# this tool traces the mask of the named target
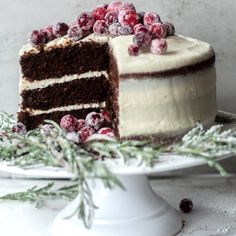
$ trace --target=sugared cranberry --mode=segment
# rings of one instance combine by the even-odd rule
[[[173,36],[175,33],[175,29],[174,25],[170,22],[165,22],[163,23],[167,31],[167,35],[169,36]]]
[[[110,36],[115,37],[119,35],[119,30],[121,27],[121,25],[117,22],[118,23],[114,23],[110,25],[108,29]]]
[[[114,133],[112,129],[107,127],[103,127],[105,128],[101,128],[97,133],[103,135],[105,135],[111,138],[114,138],[115,137]]]
[[[166,28],[163,24],[159,23],[155,23],[153,24],[149,27],[149,31],[152,37],[152,38],[156,39],[155,38],[159,39],[162,38],[166,38],[167,36],[167,32]]]
[[[145,12],[139,12],[137,13],[138,17],[138,23],[139,23],[143,24],[144,22],[143,21]]]
[[[101,126],[104,121],[104,118],[101,113],[93,112],[92,112],[87,115],[85,121],[86,119],[86,124],[90,126],[95,130],[99,130]]]
[[[90,136],[95,133],[94,129],[90,126],[84,126],[78,133],[80,140],[83,142],[87,140],[89,136]]]
[[[114,23],[118,22],[118,16],[119,12],[113,11],[115,12],[110,12],[106,13],[105,18],[106,24],[109,25],[110,25]]]
[[[137,13],[134,11],[129,10],[125,11],[121,10],[123,11],[120,11],[118,16],[118,20],[121,25],[126,25],[130,27],[134,27],[137,23],[138,19]]]
[[[76,131],[80,131],[86,124],[86,121],[83,119],[78,119],[77,122]]]
[[[80,135],[76,132],[68,132],[66,135],[66,139],[73,142],[78,144],[79,142],[80,144]]]
[[[48,42],[53,40],[56,39],[56,36],[53,32],[53,26],[50,25],[48,26],[44,29],[41,30],[41,33],[42,31],[45,35],[47,43]]]
[[[70,115],[67,115],[63,117],[62,118],[60,122],[60,124],[61,128],[62,128],[68,132],[76,131],[77,127],[77,120],[74,116]]]
[[[156,39],[152,40],[150,49],[153,54],[160,54],[158,55],[164,54],[167,50],[167,44],[166,40],[162,38],[163,39]]]
[[[151,12],[145,12],[143,19],[143,22],[146,27],[150,27],[153,23],[156,23],[161,22],[160,16],[158,14]]]
[[[22,135],[27,133],[27,131],[26,127],[23,123],[19,122],[17,124],[13,125],[12,130],[12,132]]]
[[[111,119],[109,113],[106,111],[102,111],[101,114],[103,117],[105,121],[110,122],[111,122]]]
[[[139,53],[139,49],[138,45],[134,44],[131,44],[128,48],[129,55],[133,56],[137,56]]]
[[[83,38],[84,34],[84,31],[77,25],[73,25],[75,26],[71,26],[68,31],[68,37],[71,38],[76,41],[81,40],[79,39]]]
[[[186,199],[182,199],[179,205],[181,211],[185,213],[190,213],[192,211],[193,207],[193,203],[191,199],[185,198]]]
[[[105,20],[97,20],[94,25],[93,28],[93,32],[97,34],[98,35],[104,35],[108,34],[108,28],[106,23]]]
[[[66,23],[62,22],[57,23],[54,27],[53,25],[53,31],[54,35],[58,38],[66,35],[69,28],[69,27]]]
[[[133,43],[139,46],[140,47],[145,47],[150,45],[151,41],[151,37],[149,33],[146,33],[140,32],[136,34],[135,34],[133,38]]]
[[[146,28],[148,27],[146,27],[140,23],[139,23],[135,25],[133,29],[135,34],[139,33],[140,32],[147,33],[150,31]]]
[[[119,1],[114,1],[110,3],[107,8],[107,11],[113,12],[114,11],[119,11],[120,7],[122,3]]]
[[[95,20],[92,14],[93,13],[88,12],[84,12],[82,13],[81,13],[77,19],[78,23],[78,25],[79,25],[81,29],[86,30],[90,30],[93,26],[95,22]]]
[[[45,36],[46,36],[45,33],[41,32],[37,30],[33,30],[35,31],[32,31],[29,37],[29,42],[34,45],[40,45],[45,44],[47,40]]]
[[[42,135],[47,136],[53,136],[51,135],[55,134],[55,130],[53,126],[54,125],[48,124],[44,124],[46,125],[42,125],[40,131]]]
[[[133,4],[129,2],[122,2],[119,8],[119,10],[127,10],[136,11],[134,4]]]
[[[92,14],[95,20],[104,20],[104,18],[106,14],[107,11],[106,8],[102,7],[99,7],[95,8],[92,12]]]
[[[121,26],[119,29],[119,35],[132,35],[133,33],[133,31],[131,27],[127,26]]]

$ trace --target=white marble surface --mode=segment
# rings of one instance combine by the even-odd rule
[[[152,186],[157,193],[171,204],[174,208],[178,209],[179,201],[183,198],[187,197],[192,199],[194,204],[194,210],[188,214],[181,214],[182,218],[186,223],[179,236],[209,236],[228,235],[232,236],[236,235],[236,179],[235,177],[227,178],[223,178],[215,176],[190,177],[178,178],[159,178],[151,181]],[[58,213],[67,203],[63,201],[51,201],[46,203],[44,207],[37,210],[33,204],[14,202],[0,202],[0,235],[9,236],[21,235],[28,236],[50,236],[50,227],[54,218]],[[47,181],[18,180],[0,179],[0,195],[12,192],[22,191],[35,185],[43,186],[47,184]],[[68,182],[56,181],[56,188],[64,184],[68,184]]]

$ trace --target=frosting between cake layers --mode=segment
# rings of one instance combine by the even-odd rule
[[[198,122],[205,124],[211,123],[214,119],[217,111],[216,102],[216,89],[215,84],[216,76],[214,66],[210,67],[210,68],[186,75],[187,76],[174,76],[163,79],[158,79],[156,80],[150,77],[142,80],[133,79],[121,80],[119,90],[119,96],[118,100],[119,106],[119,131],[120,137],[125,137],[141,135],[151,135],[155,134],[162,135],[169,135],[169,136],[181,134],[194,126]]]
[[[88,71],[90,72],[79,74],[68,75],[58,78],[52,78],[44,80],[34,81],[33,82],[22,76],[20,80],[20,84],[19,86],[20,92],[24,90],[29,90],[46,88],[47,87],[56,84],[68,82],[81,79],[87,79],[96,77],[105,76],[108,80],[108,73],[105,71]]]
[[[31,116],[34,116],[44,114],[48,114],[53,112],[64,111],[69,111],[67,112],[74,110],[84,109],[93,108],[105,108],[106,106],[106,102],[100,102],[102,103],[98,103],[80,104],[67,106],[59,107],[51,108],[53,109],[43,110],[30,109],[25,109],[24,112],[26,112],[30,113]]]

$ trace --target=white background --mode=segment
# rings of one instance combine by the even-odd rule
[[[220,108],[232,112],[236,112],[236,84],[235,80],[236,64],[236,30],[235,26],[236,22],[236,0],[133,0],[138,10],[150,10],[158,12],[164,20],[170,20],[174,22],[178,33],[204,40],[212,44],[216,52],[217,60],[216,66],[218,77],[218,103]],[[17,111],[18,99],[19,68],[18,63],[18,52],[22,45],[26,43],[27,39],[27,33],[33,29],[37,29],[46,25],[64,21],[68,23],[76,18],[82,10],[88,10],[94,7],[103,1],[93,0],[17,0],[12,1],[6,0],[0,0],[0,110],[4,110],[15,113]]]

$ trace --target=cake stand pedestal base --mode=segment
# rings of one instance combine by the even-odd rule
[[[79,200],[79,196],[60,212],[54,221],[52,227],[52,235],[55,236],[108,236],[172,236],[178,233],[182,227],[182,221],[177,211],[170,206],[167,202],[157,195],[152,189],[146,175],[144,174],[130,175],[118,175],[117,176],[123,184],[126,190],[116,188],[112,190],[105,188],[101,182],[96,182],[92,190],[95,203],[98,208],[95,212],[95,216],[91,230],[86,229],[81,221],[77,217],[76,215],[69,219],[65,219],[68,215],[72,214],[78,205]]]

